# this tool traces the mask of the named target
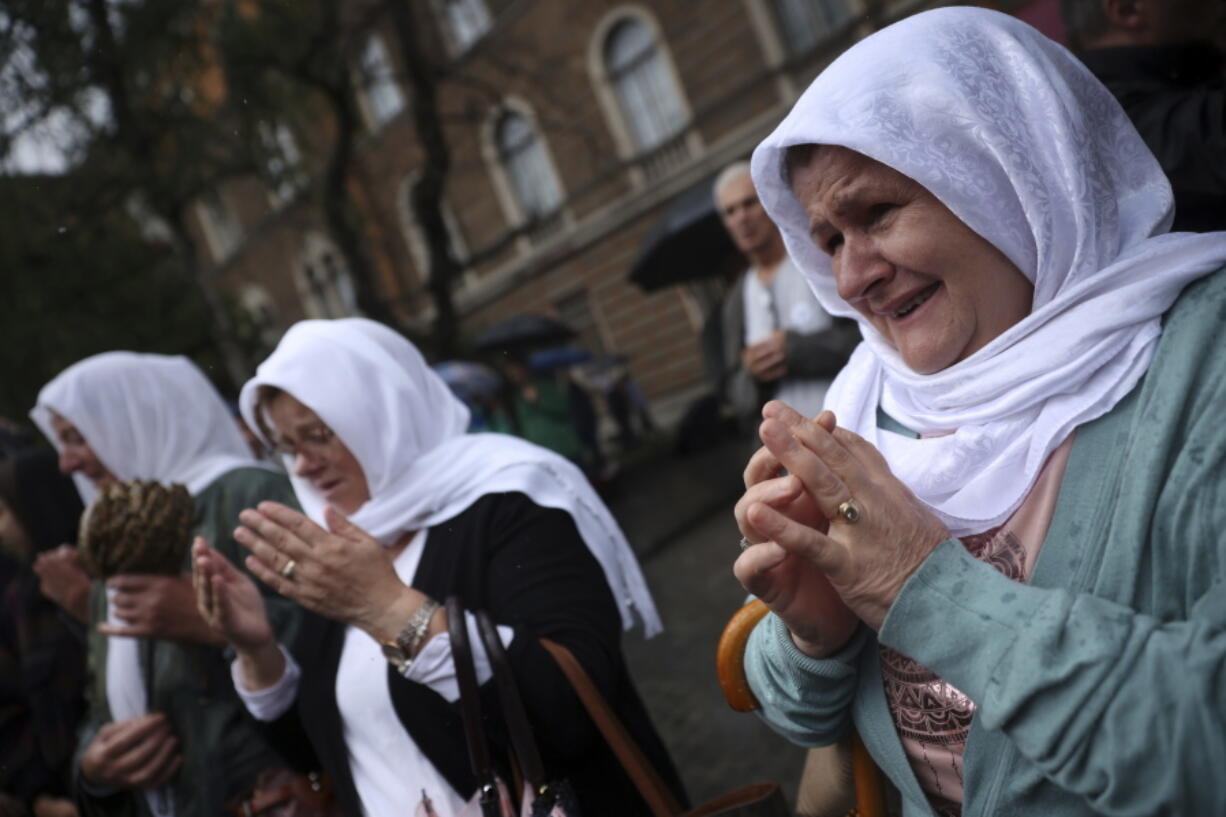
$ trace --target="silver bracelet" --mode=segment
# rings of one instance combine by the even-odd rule
[[[411,632],[407,650],[411,660],[417,653],[428,631],[430,622],[435,612],[440,608],[440,603],[431,598],[427,597],[426,601],[415,611],[405,626],[405,630]]]

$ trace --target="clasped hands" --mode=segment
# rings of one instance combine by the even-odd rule
[[[734,510],[742,535],[756,546],[747,548],[734,564],[734,572],[746,590],[764,601],[789,629],[798,648],[816,658],[837,652],[853,635],[859,621],[878,631],[905,581],[950,533],[894,474],[878,450],[856,434],[838,427],[833,412],[824,412],[815,420],[807,419],[783,403],[774,400],[764,407],[760,435],[765,446],[753,455],[743,475],[747,490]],[[839,505],[854,497],[862,515],[854,525],[839,516]]]

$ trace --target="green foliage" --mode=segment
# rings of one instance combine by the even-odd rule
[[[5,304],[3,341],[0,345],[0,415],[24,420],[41,386],[70,364],[91,354],[118,349],[191,355],[208,373],[220,374],[219,362],[208,335],[208,315],[196,290],[169,248],[144,241],[123,208],[93,210],[91,197],[82,195],[78,179],[71,176],[0,179],[0,302]]]
[[[20,68],[9,74],[0,59],[0,99],[20,116],[0,115],[0,160],[25,126],[51,113],[71,121],[78,131],[70,173],[64,177],[0,176],[0,296],[9,307],[0,359],[0,415],[24,416],[39,386],[65,366],[86,355],[117,348],[190,354],[229,391],[245,366],[266,351],[267,341],[244,313],[211,289],[212,271],[200,268],[186,218],[195,200],[232,179],[258,177],[272,187],[312,196],[354,279],[360,306],[369,317],[396,323],[377,282],[359,212],[348,196],[348,174],[363,135],[353,90],[363,80],[352,71],[356,50],[373,24],[393,19],[407,49],[407,8],[425,8],[402,0],[5,0],[0,5],[0,53]],[[124,208],[136,199],[170,227],[163,244],[144,238]],[[429,198],[431,242],[447,242],[438,208],[441,183]],[[292,167],[285,149],[268,135],[277,126],[288,129],[304,166]],[[449,286],[440,286],[446,320],[439,321],[449,339],[456,333]],[[445,167],[442,140],[430,162]],[[420,83],[435,82],[428,71],[418,71]]]

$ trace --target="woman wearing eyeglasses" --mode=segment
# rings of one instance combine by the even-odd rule
[[[184,817],[222,814],[227,803],[248,793],[262,770],[283,765],[246,718],[229,680],[223,642],[200,617],[187,573],[191,558],[184,547],[182,576],[122,574],[92,584],[87,612],[89,661],[93,674],[88,715],[81,731],[74,794],[83,815],[133,814]],[[262,499],[295,502],[285,476],[257,464],[222,399],[201,371],[186,358],[110,351],[81,361],[65,370],[43,388],[31,416],[58,451],[60,470],[72,476],[86,505],[106,483],[139,479],[184,484],[194,499],[194,532],[209,539],[222,552],[237,555],[240,549],[231,536],[240,510]],[[268,601],[271,622],[282,637],[289,637],[298,614],[296,605],[272,596]],[[89,581],[68,550],[59,574],[89,588]],[[57,597],[76,596],[61,587]]]
[[[427,797],[440,817],[458,814],[475,791],[459,717],[444,600],[458,594],[470,610],[486,609],[497,624],[550,771],[573,781],[584,814],[647,814],[648,810],[591,723],[540,638],[561,642],[574,653],[679,794],[680,785],[627,673],[619,646],[620,632],[639,616],[649,636],[661,626],[633,553],[612,517],[574,464],[530,443],[500,434],[467,435],[468,412],[409,342],[386,327],[361,319],[297,323],[242,391],[240,405],[247,423],[283,454],[304,514],[270,501],[243,512],[237,538],[253,552],[245,563],[260,580],[312,611],[296,644],[276,641],[254,585],[200,540],[195,544],[201,607],[236,650],[234,681],[241,698],[283,746],[308,746],[331,779],[346,814],[403,815]],[[482,650],[476,649],[478,675],[485,692],[491,672]]]

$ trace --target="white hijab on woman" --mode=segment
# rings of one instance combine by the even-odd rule
[[[538,505],[566,511],[603,569],[628,629],[636,609],[649,637],[662,628],[635,556],[616,522],[578,468],[558,455],[523,440],[500,434],[466,434],[470,414],[410,342],[387,327],[368,320],[355,318],[336,320],[306,320],[293,326],[241,392],[240,408],[251,429],[261,429],[256,417],[259,387],[271,386],[285,391],[318,415],[337,435],[362,466],[371,498],[350,516],[351,521],[387,545],[406,532],[426,528],[456,516],[484,494],[522,491]],[[324,525],[325,498],[286,464],[303,511],[316,522]]]
[[[121,481],[140,479],[182,484],[195,496],[226,471],[258,465],[225,402],[198,367],[185,357],[125,352],[109,352],[86,358],[64,370],[41,390],[30,416],[57,449],[63,449],[51,424],[52,411],[64,417],[77,428],[104,466]],[[98,492],[90,479],[78,474],[73,476],[83,501],[88,504]]]
[[[958,536],[984,531],[1004,522],[1024,499],[1049,455],[1075,428],[1107,413],[1134,388],[1148,367],[1161,332],[1161,318],[1187,284],[1226,264],[1226,233],[1167,234],[1173,214],[1173,194],[1161,169],[1112,95],[1066,50],[1012,16],[977,8],[945,8],[914,15],[865,39],[843,54],[815,80],[782,123],[754,152],[751,169],[762,203],[782,231],[787,247],[828,312],[859,319],[865,339],[826,397],[841,423],[881,449],[896,475]],[[968,226],[1003,252],[1034,285],[1033,313],[967,359],[926,376],[911,371],[884,337],[838,296],[829,258],[808,235],[808,218],[786,181],[785,150],[801,143],[845,146],[893,168],[922,184]],[[878,408],[918,434],[952,434],[916,440],[877,428]]]

